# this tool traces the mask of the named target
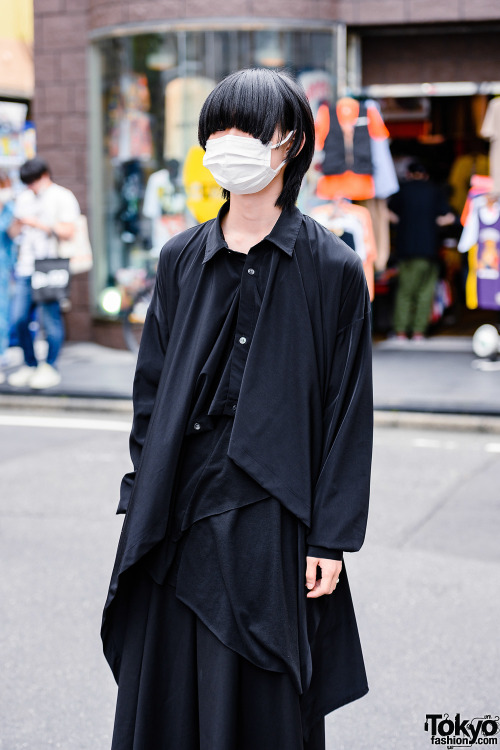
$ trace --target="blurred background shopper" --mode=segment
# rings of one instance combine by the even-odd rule
[[[19,343],[23,350],[24,358],[23,366],[7,378],[10,386],[43,389],[57,385],[61,379],[56,363],[64,338],[64,327],[59,300],[53,299],[36,305],[48,344],[47,361],[39,363],[35,354],[32,335],[29,326],[35,304],[33,300],[32,281],[36,260],[58,257],[58,246],[60,241],[72,239],[75,229],[75,223],[80,213],[78,202],[71,191],[53,182],[49,166],[40,158],[33,158],[23,164],[20,170],[20,179],[28,188],[17,197],[14,211],[15,219],[9,232],[16,240],[18,251],[15,272],[16,277],[12,315]]]
[[[398,261],[399,273],[394,315],[394,327],[398,338],[406,339],[411,332],[414,341],[423,340],[429,321],[438,273],[437,255],[438,249],[438,227],[453,223],[455,218],[444,196],[437,186],[430,182],[428,173],[424,165],[413,161],[407,168],[407,182],[403,183],[399,192],[390,199],[389,206],[396,224],[396,254]]]
[[[229,76],[214,88],[204,103],[199,120],[199,142],[206,151],[204,162],[228,198],[215,219],[179,234],[166,243],[160,255],[155,292],[144,327],[134,384],[134,419],[130,442],[134,471],[123,478],[119,512],[127,513],[106,604],[102,631],[105,653],[119,686],[112,750],[276,750],[325,750],[324,714],[364,695],[369,690],[342,552],[361,548],[367,520],[372,438],[370,302],[361,259],[336,236],[295,208],[296,197],[314,151],[314,120],[303,90],[286,74],[266,69],[249,69]]]

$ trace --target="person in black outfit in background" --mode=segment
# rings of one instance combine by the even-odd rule
[[[253,68],[229,76],[211,92],[200,114],[199,135],[206,163],[228,198],[217,218],[173,237],[161,251],[154,294],[145,323],[134,383],[134,417],[130,441],[133,470],[123,478],[119,511],[126,514],[103,618],[102,634],[105,654],[119,685],[112,750],[325,750],[324,715],[366,694],[368,686],[343,555],[362,547],[367,521],[372,440],[370,304],[361,262],[350,248],[294,206],[314,149],[314,120],[303,90],[285,73]]]
[[[438,250],[438,227],[453,223],[455,218],[441,190],[429,180],[429,175],[425,167],[417,162],[412,162],[407,169],[408,182],[402,184],[399,192],[390,199],[389,206],[393,223],[397,224],[396,251],[399,268],[398,285],[396,295],[394,318],[394,328],[398,339],[406,340],[410,331],[414,341],[422,341],[429,322],[438,274],[437,256]]]

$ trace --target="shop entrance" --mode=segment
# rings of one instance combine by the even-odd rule
[[[457,218],[462,215],[472,174],[489,174],[488,155],[489,143],[479,136],[489,99],[489,95],[476,93],[466,94],[447,91],[445,95],[413,96],[390,96],[378,98],[382,114],[391,136],[391,151],[400,182],[405,179],[407,167],[413,161],[421,162],[427,169],[432,180],[442,188]],[[467,256],[457,252],[457,245],[463,229],[458,219],[456,224],[440,229],[440,263],[441,295],[437,296],[430,332],[434,335],[472,335],[479,325],[487,322],[497,324],[500,319],[496,311],[470,310],[465,305],[465,284],[467,273]],[[397,262],[391,254],[388,273],[379,275],[376,291],[374,315],[376,333],[384,335],[390,332],[392,323],[392,308],[396,279],[392,271]],[[447,84],[448,87],[463,88],[468,84]],[[478,86],[470,84],[476,91]]]

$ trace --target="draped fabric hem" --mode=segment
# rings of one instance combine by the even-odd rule
[[[264,667],[254,659],[250,658],[247,654],[243,655],[235,646],[228,642],[228,639],[221,635],[210,621],[209,618],[206,618],[200,608],[197,607],[190,603],[188,599],[177,593],[176,594],[177,599],[190,609],[193,613],[214,636],[227,648],[236,654],[244,658],[258,668],[278,674],[287,674],[288,670],[286,668],[280,669],[274,669],[268,666]]]
[[[259,668],[221,642],[193,611],[176,596],[175,587],[167,583],[160,585],[153,580],[146,569],[138,567],[134,572],[128,599],[124,609],[127,619],[123,632],[124,649],[113,735],[112,750],[153,750],[158,747],[168,750],[232,750],[236,747],[243,750],[324,750],[320,728],[324,736],[324,723],[311,727],[302,711],[301,700],[288,674]]]
[[[127,539],[123,544],[123,552],[119,557],[118,553],[108,592],[107,599],[104,606],[101,629],[101,636],[103,643],[105,657],[112,671],[116,681],[118,681],[119,665],[120,657],[118,648],[110,632],[111,628],[111,620],[115,602],[118,597],[123,586],[123,578],[132,570],[162,541],[162,537],[158,538],[156,528],[135,541],[132,545],[127,544]],[[261,501],[253,499],[249,503],[219,510],[199,519],[195,523],[201,520],[206,520],[214,516],[244,508]],[[304,523],[303,519],[297,513],[297,509],[291,508],[285,500],[275,497],[285,510],[289,511],[299,522]],[[125,535],[125,526],[122,530],[122,535]],[[242,467],[245,471],[247,467]],[[130,507],[127,514],[131,511]]]
[[[304,738],[306,742],[309,738],[310,734],[315,725],[331,713],[340,708],[364,697],[370,691],[367,683],[364,687],[360,687],[359,690],[353,692],[340,701],[334,701],[325,703],[325,706],[317,710],[311,717],[307,723],[307,729],[304,733]]]

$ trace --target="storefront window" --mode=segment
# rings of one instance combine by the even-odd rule
[[[114,37],[98,43],[100,104],[102,157],[97,161],[99,173],[92,177],[100,181],[98,192],[102,198],[93,221],[100,222],[98,236],[102,239],[95,251],[101,254],[96,293],[96,303],[104,287],[125,284],[153,269],[161,247],[175,233],[215,216],[222,202],[220,189],[202,164],[203,152],[197,141],[198,115],[203,102],[216,83],[233,71],[250,66],[286,68],[302,82],[315,110],[321,101],[333,99],[335,91],[335,28],[325,30],[229,30],[187,31]],[[307,181],[301,201],[307,200]]]

